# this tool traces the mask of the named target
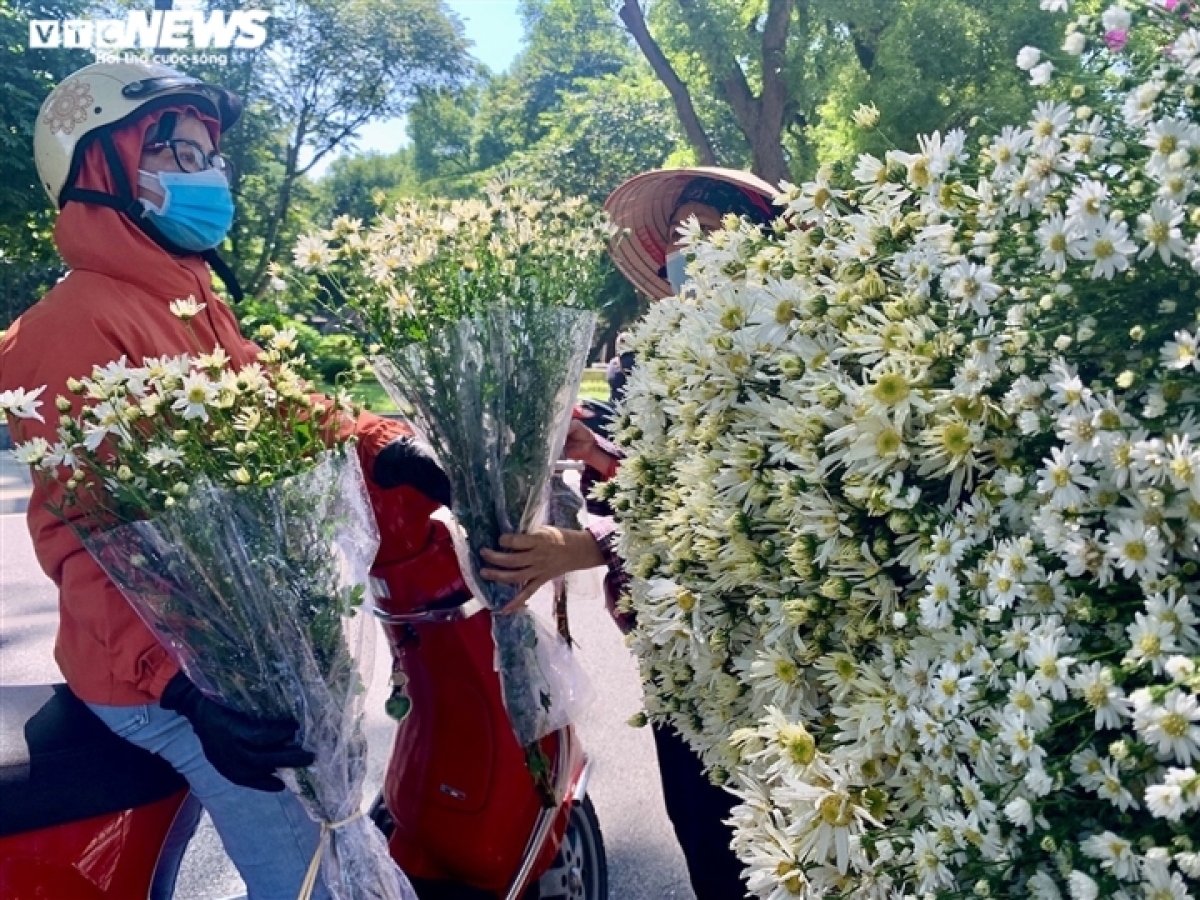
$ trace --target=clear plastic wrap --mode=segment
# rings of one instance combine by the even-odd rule
[[[473,594],[494,611],[508,605],[519,589],[481,579],[481,548],[497,548],[500,535],[528,531],[545,523],[551,478],[567,430],[596,319],[593,313],[569,308],[501,306],[485,315],[460,320],[419,343],[372,361],[379,380],[431,448],[452,483],[454,515],[462,527],[455,530],[455,544],[463,574]],[[529,611],[494,617],[493,631],[506,708],[518,739],[526,746],[569,723],[589,695],[586,678],[563,640],[540,625]]]
[[[264,488],[229,490],[199,481],[175,508],[162,515],[83,537],[85,546],[175,658],[191,680],[214,699],[241,712],[268,717],[293,716],[300,724],[299,741],[317,757],[312,767],[280,773],[322,828],[321,874],[334,900],[417,900],[409,882],[390,857],[385,841],[369,818],[360,815],[367,747],[360,720],[375,631],[369,615],[368,573],[380,540],[355,449],[333,450],[310,471]]]

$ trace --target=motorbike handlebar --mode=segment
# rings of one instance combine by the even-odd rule
[[[486,608],[481,602],[465,591],[439,603],[408,612],[391,612],[374,606],[374,614],[384,625],[404,625],[459,622],[472,617]],[[372,585],[377,595],[384,598],[390,597],[385,581],[372,577]]]

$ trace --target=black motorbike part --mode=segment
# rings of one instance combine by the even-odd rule
[[[585,797],[581,802],[573,803],[567,829],[555,861],[524,900],[605,900],[608,896],[608,877],[606,851],[599,821],[590,797]]]
[[[372,479],[380,488],[388,489],[405,485],[413,487],[443,506],[449,506],[451,501],[451,485],[445,473],[430,454],[420,443],[409,437],[400,437],[383,447],[376,456],[373,466]]]
[[[184,780],[166,761],[116,736],[86,705],[75,697],[65,685],[0,686],[0,837],[45,828],[146,805],[163,799],[187,786]]]

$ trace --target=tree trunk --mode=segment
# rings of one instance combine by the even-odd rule
[[[303,116],[293,139],[289,144],[286,158],[284,175],[280,188],[279,196],[271,217],[260,254],[249,282],[245,287],[247,296],[260,297],[265,290],[267,282],[266,276],[269,265],[274,259],[284,221],[289,211],[291,194],[295,181],[299,177],[298,162],[300,149],[303,145],[306,128]]]
[[[687,26],[735,119],[751,148],[753,173],[774,185],[790,176],[781,141],[788,98],[784,74],[787,40],[794,0],[769,0],[761,41],[762,93],[756,97],[736,56],[725,47],[716,48],[702,39],[698,27],[707,20],[698,0],[678,0]]]
[[[624,0],[619,12],[620,17],[643,53],[656,75],[669,92],[688,141],[695,150],[701,165],[715,166],[719,164],[714,148],[697,115],[688,90],[650,33],[640,6],[640,0]]]
[[[757,126],[752,142],[754,172],[774,186],[790,175],[784,154],[782,141],[788,97],[784,74],[786,63],[786,47],[792,9],[792,0],[770,0],[762,35],[762,89]]]

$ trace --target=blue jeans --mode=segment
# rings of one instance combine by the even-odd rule
[[[295,900],[319,838],[319,829],[290,790],[272,794],[238,786],[225,779],[208,761],[189,722],[180,714],[152,705],[122,707],[87,704],[115,734],[165,759],[186,779],[196,800],[209,814],[226,851],[247,886],[248,900]],[[174,890],[174,881],[187,844],[199,819],[199,809],[194,805],[184,805],[163,849],[153,888],[153,900],[168,900]],[[313,894],[314,900],[329,900],[321,880]]]

